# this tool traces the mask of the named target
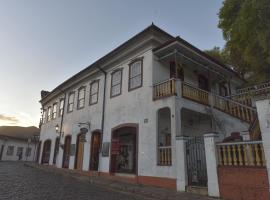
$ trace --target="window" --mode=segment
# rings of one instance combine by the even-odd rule
[[[52,111],[51,107],[48,107],[48,112],[47,121],[49,122],[51,120],[52,116]]]
[[[17,150],[17,154],[16,155],[18,156],[22,155],[23,151],[23,147],[18,147]]]
[[[68,103],[67,112],[72,112],[73,110],[74,102],[75,92],[71,92],[73,93],[70,93],[68,99]]]
[[[14,152],[14,146],[8,146],[7,151],[7,153],[5,153],[9,156],[12,156]]]
[[[136,61],[135,61],[130,64],[129,71],[129,90],[135,89],[141,87],[142,85],[142,60],[138,60]]]
[[[92,105],[97,103],[98,101],[98,97],[99,85],[99,81],[95,81],[91,83],[90,86],[90,97],[89,104]]]
[[[25,156],[27,157],[31,156],[31,148],[29,147],[26,148]]]
[[[198,82],[199,88],[206,91],[210,91],[208,78],[204,77],[206,76],[200,75],[198,77]]]
[[[114,72],[113,72],[111,76],[111,97],[117,96],[121,94],[122,80],[122,70],[118,70]]]
[[[46,121],[46,115],[47,113],[45,108],[43,111],[42,121],[43,125]]]
[[[80,109],[84,107],[85,103],[85,86],[84,86],[80,88],[79,87],[78,94],[77,109]]]
[[[182,66],[178,63],[177,66],[177,68],[174,61],[173,61],[171,62],[170,63],[170,78],[176,78],[181,80],[184,81],[184,71]]]
[[[63,115],[64,107],[64,99],[60,99],[59,112],[59,117]]]
[[[56,103],[54,104],[53,105],[52,118],[55,119],[56,118],[57,110],[57,103]]]

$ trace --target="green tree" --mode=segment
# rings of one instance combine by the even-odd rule
[[[248,79],[251,82],[258,82],[270,79],[270,0],[225,0],[219,14],[219,28],[222,28],[224,39],[226,40],[225,51],[229,56],[231,64],[235,66],[240,73],[250,75]]]
[[[216,45],[213,49],[209,50],[204,50],[205,54],[206,53],[217,60],[218,61],[224,64],[231,64],[230,60],[229,59],[229,55],[228,57],[227,52],[222,49],[219,48],[221,47],[216,47]]]

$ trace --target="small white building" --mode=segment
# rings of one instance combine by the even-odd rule
[[[37,144],[33,140],[31,141],[27,139],[15,137],[0,135],[0,161],[32,161],[32,162],[36,160],[37,150]]]
[[[128,177],[142,184],[149,184],[177,189],[183,191],[189,186],[198,186],[207,187],[207,175],[203,134],[211,132],[218,132],[220,140],[234,132],[238,132],[242,135],[249,133],[251,124],[256,117],[255,108],[248,102],[242,102],[238,97],[238,90],[245,81],[236,72],[220,63],[181,38],[172,36],[153,24],[91,65],[67,80],[50,92],[43,92],[41,101],[43,112],[40,139],[41,145],[39,163],[54,165],[58,167],[88,171],[98,171],[100,175]]]

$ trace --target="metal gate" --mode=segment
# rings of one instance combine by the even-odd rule
[[[188,185],[193,186],[207,186],[207,177],[206,160],[205,156],[204,139],[203,137],[192,137],[187,140],[186,145],[186,155],[187,167],[188,181]]]

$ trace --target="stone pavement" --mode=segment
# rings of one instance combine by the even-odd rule
[[[0,162],[0,199],[2,200],[6,199],[11,200],[33,200],[31,199],[40,200],[58,200],[62,199],[69,200],[74,200],[78,199],[82,200],[86,199],[97,200],[140,200],[162,199],[167,200],[210,200],[211,198],[187,193],[181,193],[161,188],[121,182],[103,177],[95,176],[86,176],[74,170],[69,170],[59,169],[48,166],[38,165],[34,163],[12,162]]]

